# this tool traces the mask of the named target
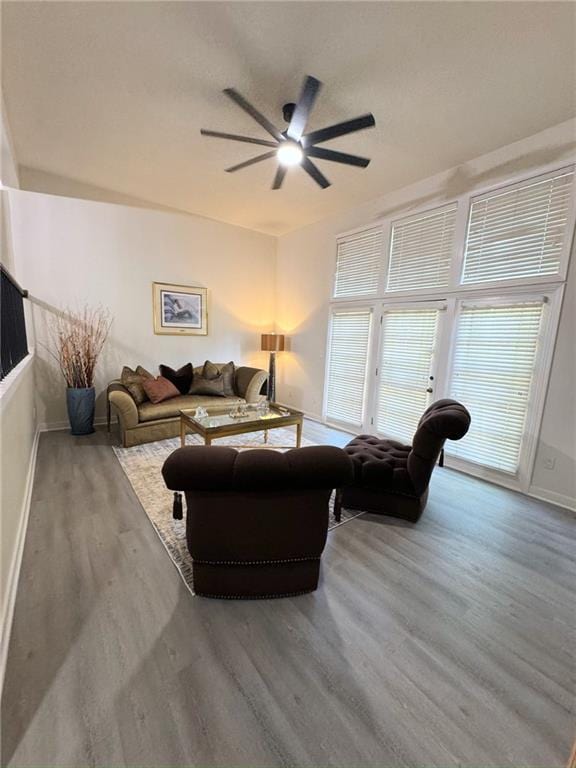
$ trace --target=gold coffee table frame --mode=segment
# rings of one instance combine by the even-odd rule
[[[255,432],[264,432],[264,444],[260,447],[271,448],[284,448],[301,447],[303,413],[271,402],[268,414],[261,414],[254,408],[250,408],[246,416],[239,418],[233,418],[229,415],[234,406],[225,409],[216,407],[208,409],[208,416],[198,419],[194,417],[195,410],[180,410],[180,434],[181,446],[185,447],[187,430],[204,438],[205,445],[211,445],[212,440],[224,437]],[[269,430],[296,425],[296,446],[278,446],[267,445]],[[210,424],[211,420],[218,420],[219,416],[223,423],[217,424]],[[255,447],[253,446],[234,446],[236,447]]]

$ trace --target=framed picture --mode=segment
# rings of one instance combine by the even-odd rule
[[[158,283],[153,283],[153,298],[154,332],[158,334],[181,335],[207,335],[207,288]]]

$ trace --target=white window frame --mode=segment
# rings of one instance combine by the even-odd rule
[[[567,228],[568,234],[563,245],[558,274],[473,284],[462,284],[468,224],[472,201],[498,191],[522,186],[532,180],[554,176],[565,171],[576,170],[576,157],[561,163],[549,163],[484,185],[472,187],[463,195],[442,197],[441,192],[425,204],[410,207],[409,203],[402,210],[337,235],[337,239],[382,226],[382,251],[378,294],[370,296],[334,298],[337,253],[335,248],[334,271],[329,303],[329,323],[334,308],[371,308],[373,312],[367,367],[367,386],[362,431],[374,432],[374,425],[370,423],[375,414],[377,385],[376,372],[379,363],[380,333],[379,313],[384,305],[413,306],[445,301],[448,307],[440,320],[442,324],[435,367],[435,400],[445,396],[449,389],[456,323],[457,302],[486,299],[523,300],[525,296],[548,296],[540,331],[542,335],[526,424],[525,441],[522,449],[520,466],[516,477],[453,457],[447,457],[445,465],[519,491],[527,492],[532,477],[563,298],[570,260],[576,240],[576,181],[575,177]],[[450,204],[457,204],[455,235],[455,253],[448,288],[386,292],[393,222],[441,208]],[[326,419],[325,410],[329,352],[331,340],[328,335],[323,388],[323,421],[350,432],[350,426]]]

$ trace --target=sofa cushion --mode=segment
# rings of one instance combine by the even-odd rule
[[[344,449],[352,461],[354,468],[354,483],[360,486],[380,490],[387,490],[411,494],[415,493],[407,467],[411,446],[391,440],[387,440],[368,435],[360,435],[352,440]]]
[[[176,370],[167,365],[160,364],[159,368],[161,376],[171,381],[182,395],[188,394],[192,383],[193,375],[192,363],[189,363]]]
[[[144,379],[142,385],[150,401],[154,404],[158,404],[172,398],[179,396],[179,392],[177,388],[173,383],[163,376],[155,378]]]
[[[238,397],[224,398],[217,398],[209,396],[179,395],[161,403],[156,404],[149,402],[143,403],[138,408],[139,422],[147,422],[162,419],[177,417],[180,410],[192,410],[200,406],[207,408],[213,408],[217,405],[219,409],[225,409],[239,403],[246,402],[243,398]]]
[[[139,366],[134,370],[127,366],[124,366],[121,373],[120,383],[127,389],[137,405],[145,402],[149,399],[142,385],[144,379],[154,378],[153,375],[141,366]]]

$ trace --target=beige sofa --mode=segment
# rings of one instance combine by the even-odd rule
[[[129,391],[118,381],[111,382],[108,387],[108,430],[110,426],[112,410],[117,413],[122,444],[127,447],[178,436],[180,432],[179,410],[191,409],[201,406],[208,408],[223,408],[239,403],[256,403],[260,398],[260,390],[269,376],[265,370],[247,367],[237,367],[235,373],[235,390],[237,395],[233,397],[182,395],[157,404],[148,401],[138,406]],[[194,375],[202,375],[202,366],[194,368]]]

